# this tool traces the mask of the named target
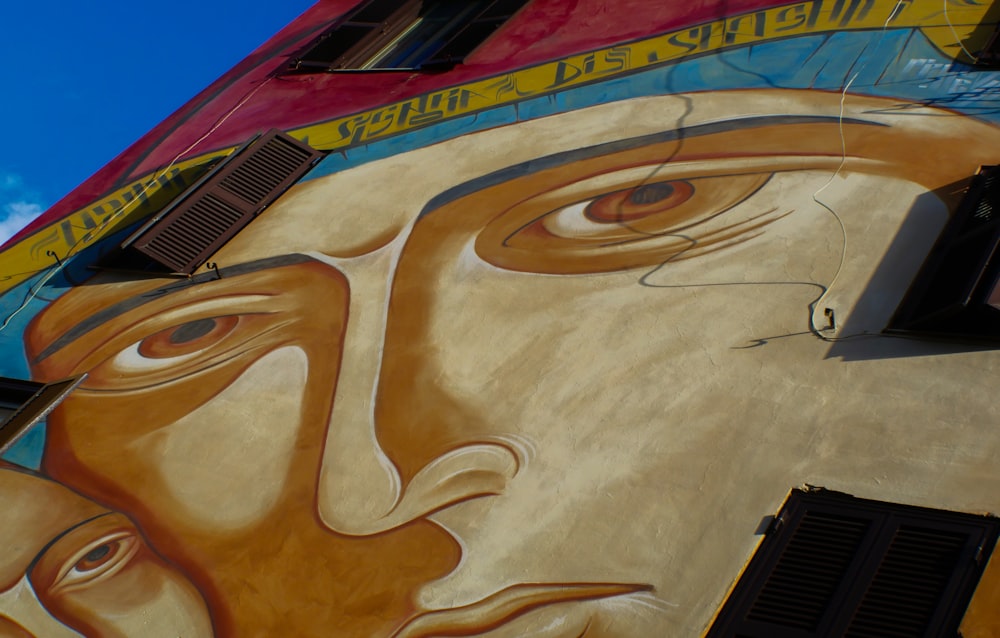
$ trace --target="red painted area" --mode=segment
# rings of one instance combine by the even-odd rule
[[[339,16],[357,4],[355,0],[321,0],[240,63],[91,177],[14,237],[11,243],[94,201],[125,182],[181,158],[241,143],[253,134],[274,127],[286,130],[368,109],[445,87],[579,53],[761,8],[786,3],[772,0],[690,0],[681,4],[643,0],[534,0],[463,64],[444,74],[391,73],[333,74],[269,77],[291,56]]]

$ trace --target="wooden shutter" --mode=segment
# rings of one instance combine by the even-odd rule
[[[0,421],[0,455],[7,451],[28,429],[46,416],[74,389],[83,381],[85,375],[45,384],[0,377],[0,398],[4,403],[15,402],[20,406],[6,419]]]
[[[123,247],[130,246],[174,272],[191,274],[219,248],[305,173],[322,157],[322,153],[276,129],[252,141],[236,152],[201,181],[186,192],[166,210],[127,239]]]
[[[858,550],[870,532],[871,523],[869,519],[845,516],[818,511],[805,511],[780,554],[775,556],[757,594],[750,602],[746,618],[750,621],[764,625],[777,625],[815,631],[829,616],[830,604],[851,569],[857,569]]]
[[[1000,166],[986,166],[973,178],[967,193],[944,228],[889,324],[886,331],[927,334],[937,336],[1000,341]]]
[[[997,519],[858,499],[830,491],[795,492],[791,496],[709,631],[708,638],[934,638],[954,635],[1000,529]]]

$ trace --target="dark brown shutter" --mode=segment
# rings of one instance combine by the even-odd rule
[[[82,382],[85,376],[80,376],[45,384],[5,378],[0,378],[0,399],[4,402],[15,402],[21,406],[5,420],[0,421],[0,455],[8,449],[33,425],[45,417],[74,389]]]
[[[870,530],[871,520],[835,515],[826,512],[806,511],[764,581],[747,614],[748,620],[815,631],[827,615],[831,603],[852,567],[856,568],[858,550]]]
[[[277,130],[272,130],[236,152],[202,181],[184,194],[162,214],[127,240],[127,244],[174,272],[190,274],[292,184],[301,177],[322,157],[322,153]]]
[[[956,635],[959,624],[1000,530],[998,519],[859,499],[830,491],[795,492],[791,496],[710,629],[707,638],[935,638]]]
[[[891,541],[857,607],[844,636],[852,638],[904,638],[926,635],[930,627],[940,624],[934,622],[939,603],[945,595],[969,538],[969,533],[964,531],[932,528],[919,525],[901,525],[892,532]]]
[[[888,325],[887,332],[913,333],[952,338],[1000,341],[1000,166],[984,166],[972,180],[967,193],[946,225]]]

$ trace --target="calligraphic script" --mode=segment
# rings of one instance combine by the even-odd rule
[[[815,0],[788,4],[724,18],[652,37],[566,58],[440,90],[359,113],[289,131],[294,136],[321,150],[342,150],[489,109],[723,50],[814,33],[892,28],[919,28],[940,47],[959,46],[956,41],[981,23],[989,6],[989,0],[946,0],[951,8],[946,16],[940,0]],[[187,169],[229,153],[231,148],[188,159],[139,179],[111,193],[96,202],[40,230],[0,254],[0,294],[54,264],[49,253],[67,258],[122,226],[146,198],[149,191],[175,179]]]

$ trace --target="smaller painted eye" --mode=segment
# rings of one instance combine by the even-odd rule
[[[106,543],[95,548],[90,551],[74,565],[74,570],[80,572],[84,572],[99,568],[102,565],[113,558],[115,553],[120,550],[121,546],[119,542],[116,541],[111,543]]]
[[[93,541],[70,555],[58,572],[50,589],[53,593],[59,591],[63,592],[90,586],[111,577],[127,565],[138,552],[140,545],[138,538],[129,531],[119,531],[104,536]]]

